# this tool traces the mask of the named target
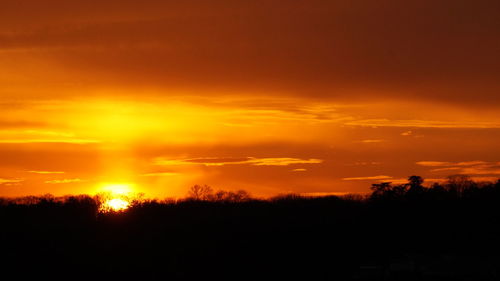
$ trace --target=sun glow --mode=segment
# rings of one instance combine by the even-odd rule
[[[133,184],[115,184],[102,184],[99,190],[99,194],[103,200],[100,207],[100,212],[116,212],[123,211],[129,208],[132,202],[137,195],[133,192]]]
[[[125,209],[129,208],[130,204],[131,203],[123,199],[117,198],[113,198],[115,199],[110,199],[104,202],[101,207],[101,210],[107,212],[112,211],[116,212],[125,210]]]
[[[124,183],[114,183],[110,184],[103,184],[100,191],[110,193],[114,195],[126,195],[132,193],[133,189],[133,185],[132,184]]]

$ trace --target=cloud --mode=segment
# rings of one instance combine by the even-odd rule
[[[45,183],[50,184],[59,184],[74,183],[81,182],[84,180],[77,178],[73,178],[75,179],[69,179],[53,180],[49,180],[45,181]]]
[[[257,158],[253,157],[235,158],[228,158],[208,157],[205,158],[177,159],[170,159],[158,158],[154,161],[156,165],[196,165],[213,166],[236,165],[270,166],[286,166],[294,164],[318,164],[324,161],[320,159],[311,159],[289,158]]]
[[[411,130],[403,132],[399,135],[405,136],[409,136],[413,134]]]
[[[436,172],[449,171],[453,171],[460,170],[463,168],[459,167],[447,167],[443,168],[438,168],[430,170],[432,172]]]
[[[42,174],[63,174],[66,172],[60,171],[36,171],[32,170],[34,171],[28,171],[29,173]]]
[[[24,181],[24,179],[12,179],[0,178],[0,184],[14,184],[19,183]]]
[[[77,144],[92,144],[99,143],[101,142],[97,140],[83,139],[2,139],[4,140],[0,140],[0,143],[5,144],[20,144],[41,143],[58,143]]]
[[[448,166],[452,164],[450,162],[432,161],[420,161],[416,162],[416,164],[422,166],[433,167]]]
[[[441,167],[439,168],[435,168],[430,170],[430,172],[438,173],[443,172],[451,172],[459,174],[474,175],[500,175],[500,162],[492,162],[476,160],[475,161],[453,162],[429,161],[420,161],[415,164],[428,167]]]
[[[27,129],[23,130],[15,129],[10,129],[6,130],[0,130],[0,143],[7,144],[18,144],[41,143],[59,143],[82,144],[99,143],[100,141],[92,139],[81,138],[75,137],[75,134],[66,132],[46,130],[39,130]],[[9,112],[6,109],[6,114],[11,114],[14,112]],[[22,112],[25,114],[27,112]]]
[[[298,169],[294,169],[291,171],[296,172],[304,172],[308,170],[304,168],[296,168]]]
[[[261,159],[255,158],[253,158],[248,161],[251,165],[262,166],[287,166],[293,164],[319,164],[323,162],[323,160],[319,159],[310,159],[288,158],[259,158]]]
[[[484,165],[495,164],[495,162],[490,162],[492,163],[485,161],[467,161],[465,162],[461,162],[455,163],[455,165],[460,166],[469,166],[480,165]],[[497,163],[496,163],[497,165],[499,164]]]
[[[362,140],[357,142],[364,143],[378,143],[385,142],[385,140],[381,139],[369,139],[365,140]]]
[[[408,179],[406,178],[391,178],[390,181],[392,184],[403,184],[408,183]],[[379,182],[383,182],[387,180],[380,179],[382,180],[378,180]]]
[[[342,196],[350,194],[349,192],[303,192],[299,194],[301,195],[300,196],[311,197],[315,197],[332,196]]]
[[[389,180],[393,178],[391,176],[381,175],[377,175],[379,176],[374,176],[358,177],[354,177],[342,178],[342,180],[349,181],[366,180]]]
[[[61,1],[47,1],[26,0],[24,5],[4,4],[0,13],[0,54],[9,59],[2,61],[10,71],[9,76],[5,78],[21,85],[29,76],[32,87],[53,85],[57,81],[61,86],[77,89],[83,84],[95,88],[106,88],[154,85],[153,88],[198,90],[208,92],[231,92],[241,90],[253,92],[285,93],[324,98],[366,98],[374,95],[403,99],[416,98],[446,101],[463,104],[478,103],[490,106],[497,100],[498,88],[497,70],[499,41],[498,36],[499,24],[497,20],[500,4],[490,0],[463,1],[445,0],[440,1],[414,0],[376,4],[365,0],[362,5],[353,5],[351,0],[294,2],[285,4],[279,0],[269,0],[260,5],[247,1],[215,0],[209,4],[202,0],[174,1],[143,0],[140,4],[135,1],[116,1],[76,0],[63,5]],[[4,87],[12,87],[13,83],[5,83]]]
[[[482,165],[480,166],[489,165],[500,165],[499,162],[492,162],[476,160],[474,161],[454,162],[433,161],[420,161],[416,162],[417,165],[424,166],[433,167],[454,166],[462,167],[467,166],[475,166]]]
[[[492,121],[450,121],[428,120],[397,120],[385,119],[360,119],[346,122],[343,124],[350,126],[373,127],[405,127],[428,128],[449,128],[472,129],[492,129],[500,128],[500,122]]]
[[[358,161],[351,164],[346,164],[346,166],[362,166],[377,165],[381,165],[382,163],[383,162],[367,161]]]
[[[475,175],[477,176],[472,176],[469,178],[477,182],[485,181],[494,182],[499,179],[498,178],[498,177]],[[426,178],[424,179],[426,184],[435,183],[444,183],[448,181],[448,178],[446,177],[442,177],[444,178]]]
[[[172,172],[155,172],[153,173],[149,173],[143,174],[140,176],[149,177],[157,177],[170,176],[174,176],[179,174],[180,173]]]

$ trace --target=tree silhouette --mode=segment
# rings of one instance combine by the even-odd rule
[[[410,188],[422,188],[422,183],[423,185],[424,179],[422,177],[414,175],[413,175],[408,178],[408,179],[410,186]]]
[[[188,193],[188,199],[200,201],[210,200],[213,196],[213,190],[210,186],[206,185],[195,185],[190,188],[190,189]]]
[[[239,190],[235,192],[230,191],[218,190],[211,198],[212,201],[223,202],[244,202],[250,200],[251,198],[250,194],[247,191],[243,190]]]
[[[373,199],[381,199],[387,197],[388,194],[391,190],[391,182],[381,182],[383,183],[372,184],[371,189],[373,191],[371,197]]]
[[[424,188],[422,184],[423,184],[424,180],[422,177],[414,175],[413,175],[408,178],[408,184],[407,184],[409,187],[407,194],[408,196],[413,197],[417,196],[422,195],[425,189]]]
[[[459,175],[452,175],[448,177],[448,180],[445,186],[446,190],[451,193],[457,197],[462,197],[464,193],[467,189],[470,189],[475,187],[475,182],[471,180],[469,176],[461,174],[457,174]]]

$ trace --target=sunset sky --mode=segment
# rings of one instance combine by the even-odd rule
[[[126,184],[150,197],[183,197],[192,184],[207,184],[216,189],[234,190],[244,189],[258,197],[292,192],[306,194],[337,194],[369,191],[370,184],[382,181],[403,182],[410,175],[417,174],[433,182],[454,174],[466,174],[478,180],[493,180],[500,177],[500,1],[496,0],[363,0],[327,0],[289,1],[266,0],[102,1],[24,0],[1,3],[0,15],[0,196],[96,193],[109,184]]]

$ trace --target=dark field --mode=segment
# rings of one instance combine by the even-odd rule
[[[373,186],[373,195],[364,198],[358,196],[307,198],[291,195],[265,200],[212,200],[148,201],[135,202],[128,210],[118,213],[99,213],[96,199],[85,196],[59,198],[47,197],[25,199],[3,199],[0,203],[2,270],[4,277],[14,273],[14,280],[26,279],[39,280],[43,278],[67,280],[258,280],[266,279],[287,280],[498,280],[500,276],[500,182],[480,184],[462,180],[426,187],[413,183],[397,186],[380,184]]]

